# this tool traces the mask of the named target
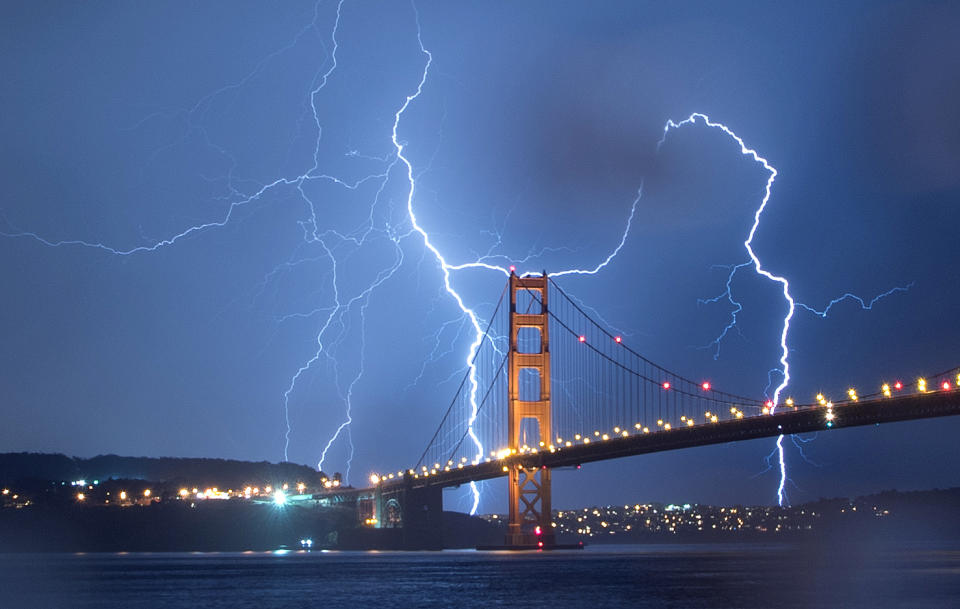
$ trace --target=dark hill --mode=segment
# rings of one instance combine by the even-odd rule
[[[68,481],[79,480],[137,479],[157,482],[189,481],[193,485],[219,485],[223,487],[238,487],[252,483],[275,483],[279,481],[302,481],[311,486],[319,486],[324,474],[310,467],[287,462],[277,463],[201,458],[181,458],[123,457],[115,455],[102,455],[87,459],[66,456],[61,454],[23,453],[2,453],[0,457],[0,483],[11,484],[24,480]]]

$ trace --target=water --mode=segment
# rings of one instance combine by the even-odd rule
[[[960,548],[928,545],[896,548],[835,547],[815,549],[776,545],[593,546],[581,551],[545,553],[512,553],[457,551],[430,553],[354,553],[350,552],[205,554],[71,554],[0,555],[0,607],[153,609],[163,607],[237,608],[304,607],[649,607],[684,608],[717,607],[746,608],[836,607],[873,609],[892,608],[960,607]]]

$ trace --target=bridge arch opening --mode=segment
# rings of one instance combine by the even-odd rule
[[[529,326],[518,328],[517,335],[517,352],[523,354],[540,354],[542,351],[542,341],[540,328]]]
[[[539,288],[528,286],[520,289],[516,290],[515,295],[516,301],[515,312],[519,314],[531,314],[538,315],[543,313],[543,304],[544,298]]]
[[[535,418],[529,417],[521,420],[519,434],[519,444],[522,446],[527,446],[531,448],[538,448],[540,440],[546,442],[547,439],[541,438],[539,422]]]
[[[536,368],[520,368],[518,376],[518,382],[519,400],[526,401],[534,402],[542,399],[542,389],[540,371]]]

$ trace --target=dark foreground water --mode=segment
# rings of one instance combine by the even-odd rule
[[[960,548],[928,545],[895,548],[861,547],[804,548],[787,546],[727,545],[590,547],[582,551],[519,554],[463,551],[420,553],[156,554],[94,554],[0,555],[0,607],[51,608],[125,607],[130,609],[172,607],[220,608],[321,607],[723,607],[750,608],[833,607],[874,609],[891,608],[960,607]]]

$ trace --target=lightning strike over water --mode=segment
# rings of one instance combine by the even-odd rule
[[[868,303],[858,296],[848,293],[833,300],[821,311],[796,301],[790,292],[789,282],[786,277],[775,275],[764,268],[752,245],[763,214],[770,200],[772,187],[779,172],[767,160],[745,144],[744,140],[724,124],[711,121],[707,114],[693,113],[685,119],[678,122],[669,119],[663,130],[663,136],[656,146],[659,151],[671,130],[680,128],[686,125],[696,125],[698,120],[708,127],[720,130],[738,144],[742,155],[750,157],[769,173],[761,202],[754,214],[754,221],[743,244],[749,257],[749,262],[729,266],[725,292],[714,298],[700,300],[700,304],[709,304],[725,299],[734,306],[730,322],[708,346],[715,346],[714,360],[719,357],[721,343],[731,329],[736,328],[737,316],[743,306],[733,297],[732,282],[737,272],[743,268],[752,266],[757,274],[781,286],[784,299],[787,303],[787,310],[780,334],[780,367],[769,371],[767,390],[772,383],[773,374],[777,373],[783,378],[773,391],[769,411],[771,415],[780,403],[780,395],[790,383],[788,336],[792,319],[797,306],[825,318],[833,306],[847,299],[857,301],[863,310],[870,310],[877,301],[895,293],[908,291],[913,284],[903,287],[895,287],[875,297]],[[778,504],[782,506],[786,498],[785,489],[787,475],[783,443],[784,435],[777,438],[775,451],[778,455],[780,477],[777,492]]]
[[[222,216],[215,220],[199,223],[150,244],[127,248],[109,246],[101,242],[80,239],[50,240],[35,232],[13,230],[0,235],[33,239],[48,247],[81,246],[121,256],[152,252],[177,243],[184,238],[229,224],[239,208],[264,198],[268,193],[285,187],[295,190],[308,212],[299,222],[305,243],[320,248],[320,255],[286,262],[271,273],[307,261],[325,260],[329,265],[329,302],[310,311],[280,316],[279,323],[289,319],[319,317],[313,352],[291,376],[282,395],[284,431],[283,458],[288,461],[291,441],[291,399],[303,377],[325,358],[332,367],[336,387],[344,407],[343,417],[321,450],[318,467],[322,469],[334,444],[345,437],[349,448],[345,474],[348,481],[354,452],[350,428],[353,422],[354,392],[365,374],[366,338],[366,315],[372,294],[394,277],[405,261],[403,245],[409,236],[417,239],[435,260],[441,273],[443,292],[451,298],[462,315],[459,320],[475,331],[465,354],[470,383],[467,431],[478,462],[486,451],[473,426],[477,420],[480,380],[472,357],[484,339],[483,319],[455,287],[455,275],[461,271],[487,271],[509,277],[510,267],[490,262],[509,259],[491,250],[466,262],[451,262],[451,256],[441,250],[417,216],[417,177],[400,132],[406,112],[422,95],[435,57],[424,45],[418,9],[411,2],[416,28],[416,38],[423,64],[416,87],[394,113],[390,136],[392,152],[384,156],[367,156],[353,150],[346,156],[382,163],[381,170],[351,181],[321,171],[323,116],[317,102],[338,69],[339,34],[345,0],[340,0],[329,36],[331,47],[309,91],[309,110],[315,132],[311,166],[299,175],[275,178],[246,195],[230,184],[233,197]],[[737,273],[750,266],[755,273],[780,286],[787,308],[780,332],[779,367],[770,372],[770,387],[776,374],[781,379],[772,392],[773,411],[790,381],[788,338],[790,323],[798,307],[825,318],[832,307],[848,299],[868,311],[882,298],[911,289],[912,285],[894,288],[867,301],[848,292],[819,310],[794,300],[787,278],[766,270],[752,246],[769,199],[778,171],[723,123],[711,121],[707,115],[696,112],[680,122],[668,120],[656,148],[659,152],[672,130],[701,124],[723,132],[740,146],[741,154],[751,158],[769,173],[761,202],[754,214],[753,223],[743,244],[750,261],[724,267],[728,272],[723,294],[699,301],[705,305],[726,301],[733,307],[730,321],[708,348],[714,348],[714,359],[719,358],[721,343],[737,325],[737,317],[743,307],[734,296],[732,284]],[[318,205],[305,188],[313,181],[325,182],[353,192],[368,184],[377,184],[368,216],[360,227],[348,233],[322,227]],[[392,249],[392,259],[375,272],[366,286],[351,295],[341,285],[340,266],[343,247],[359,248],[373,239],[383,239]],[[572,268],[551,272],[549,276],[596,275],[613,262],[627,243],[643,193],[641,180],[617,243],[599,263],[589,268]],[[397,225],[374,218],[382,196],[395,170],[405,177],[404,219]],[[353,313],[359,317],[359,365],[344,376],[345,389],[341,388],[341,365],[330,348],[340,342]],[[782,434],[776,441],[780,475],[778,502],[784,504],[787,476]],[[260,71],[269,57],[258,63],[254,71],[242,80],[205,97],[194,109],[225,90],[243,87],[247,81]],[[472,514],[476,513],[481,499],[478,486],[471,482]],[[545,248],[518,261],[521,265],[540,254],[567,248]],[[310,28],[315,28],[320,3],[316,4]],[[275,53],[280,53],[298,43],[304,29],[291,44]],[[535,271],[517,271],[521,275],[532,275]],[[446,320],[444,328],[457,320]]]

